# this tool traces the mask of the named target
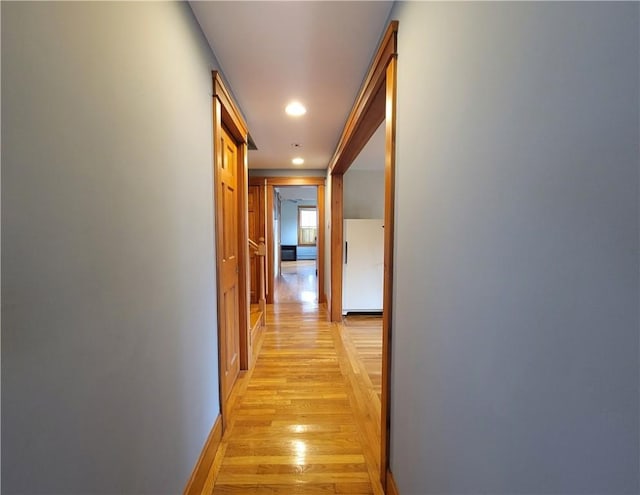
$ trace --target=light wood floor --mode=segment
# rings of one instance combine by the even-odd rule
[[[287,261],[281,262],[281,274],[275,278],[274,299],[275,303],[302,303],[317,302],[317,285],[316,264],[316,260],[300,260],[296,261]]]
[[[289,303],[267,306],[267,325],[256,343],[257,360],[254,368],[240,379],[232,394],[230,419],[205,487],[206,494],[383,494],[379,482],[380,405],[374,370],[370,379],[368,370],[372,369],[373,344],[367,342],[376,339],[362,336],[366,331],[364,322],[349,321],[344,325],[327,322],[325,310],[312,303],[298,304]],[[374,321],[368,324],[376,332]]]
[[[381,394],[382,372],[382,316],[375,316],[358,315],[344,317],[342,331],[346,346],[351,345],[357,355],[359,363],[361,367],[361,372],[367,376],[371,383],[371,388],[378,396],[379,401]]]

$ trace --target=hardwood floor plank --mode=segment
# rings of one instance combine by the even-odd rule
[[[228,473],[222,468],[218,475],[217,482],[224,484],[234,484],[251,483],[268,485],[271,484],[300,484],[304,483],[309,484],[324,482],[330,479],[334,482],[338,481],[345,482],[366,482],[370,481],[368,472],[346,472],[312,473],[307,472],[299,473],[277,474],[253,474],[245,472],[239,473]]]
[[[299,260],[297,261],[285,261],[281,262],[281,274],[275,278],[274,297],[274,302],[281,304],[284,303],[296,303],[313,302],[317,301],[317,287],[316,260]]]
[[[237,456],[226,459],[225,464],[230,465],[263,464],[296,464],[299,458],[293,454],[289,456],[249,456],[245,457]],[[365,462],[365,457],[361,454],[354,454],[340,455],[336,454],[324,455],[317,455],[311,454],[306,456],[306,461],[310,463],[335,464],[352,464],[350,463],[360,464]]]
[[[342,325],[328,322],[324,310],[316,304],[280,304],[267,307],[267,325],[256,343],[257,356],[254,367],[239,382],[232,392],[230,413],[227,428],[203,493],[219,495],[230,494],[363,494],[382,495],[376,457],[379,446],[379,400],[376,383],[374,331],[367,335],[368,324],[351,325],[358,333],[344,332]]]
[[[373,494],[370,484],[366,482],[362,483],[358,482],[352,483],[337,483],[335,484],[329,483],[295,485],[286,484],[280,485],[264,485],[258,486],[254,484],[226,485],[224,484],[216,485],[216,495],[324,495],[368,495]]]

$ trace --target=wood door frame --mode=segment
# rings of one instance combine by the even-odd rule
[[[218,309],[217,313],[218,331],[218,345],[221,342],[222,314],[223,303],[220,279],[220,269],[222,262],[222,211],[220,194],[218,194],[220,182],[217,171],[223,160],[223,152],[220,141],[224,129],[235,141],[238,147],[237,161],[238,221],[237,239],[238,245],[238,294],[240,361],[240,370],[247,370],[251,353],[249,334],[249,286],[247,278],[249,271],[248,220],[248,130],[245,121],[217,71],[212,71],[213,93],[213,161],[214,221],[216,253],[216,280]],[[220,408],[222,416],[223,432],[228,422],[228,405],[220,384],[224,371],[221,345],[218,346],[219,388]]]
[[[300,177],[290,176],[288,177],[264,177],[266,192],[266,218],[265,228],[267,236],[266,240],[267,252],[267,304],[273,304],[275,280],[272,264],[275,257],[273,231],[274,191],[275,187],[290,186],[317,186],[318,233],[317,238],[317,260],[318,304],[326,303],[326,294],[324,289],[325,247],[325,177]]]
[[[331,196],[331,279],[330,316],[332,321],[341,321],[342,317],[343,215],[343,176],[380,124],[385,120],[385,167],[384,258],[383,321],[381,417],[380,478],[385,491],[392,485],[389,466],[390,426],[390,376],[392,324],[393,268],[396,134],[397,82],[397,44],[398,20],[390,22],[347,121],[335,152],[329,165]]]

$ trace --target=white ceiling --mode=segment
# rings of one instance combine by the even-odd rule
[[[280,194],[281,199],[286,200],[317,200],[317,186],[281,186],[274,189]]]
[[[326,169],[384,30],[393,1],[191,1],[190,5],[217,58],[226,79],[247,121],[250,133],[259,150],[249,152],[249,168],[293,168]],[[295,119],[284,113],[285,104],[294,99],[301,101],[308,109],[306,115]],[[305,160],[303,167],[291,165],[291,158],[302,156]],[[293,143],[303,144],[300,150],[291,149]]]

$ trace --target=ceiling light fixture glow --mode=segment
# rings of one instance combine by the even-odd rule
[[[296,101],[292,101],[285,107],[285,111],[288,115],[293,116],[301,116],[305,114],[307,110],[306,109],[300,102]]]
[[[304,163],[304,159],[300,157],[297,157],[292,159],[292,163],[295,165],[301,165]]]

